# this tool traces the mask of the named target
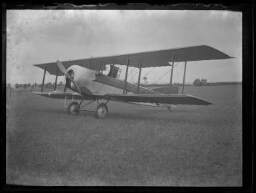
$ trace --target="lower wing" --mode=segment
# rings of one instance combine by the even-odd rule
[[[145,95],[141,94],[127,94],[123,95],[117,94],[107,94],[104,96],[108,96],[111,100],[128,102],[139,103],[144,103],[161,104],[169,104],[176,105],[180,104],[185,105],[210,105],[213,104],[207,101],[191,95],[187,95],[173,94],[169,95],[155,94],[149,94]]]
[[[50,98],[59,99],[63,99],[68,98],[66,99],[73,98],[74,100],[78,100],[81,99],[81,95],[77,93],[67,93],[69,92],[65,93],[60,91],[54,91],[50,92],[31,92],[34,94]]]
[[[194,96],[190,95],[170,94],[172,95],[156,94],[106,94],[104,95],[88,95],[82,96],[86,99],[92,100],[95,99],[109,99],[114,101],[136,103],[136,104],[141,103],[141,104],[145,103],[154,104],[158,106],[160,106],[160,104],[167,104],[176,105],[180,104],[185,105],[211,105],[212,103]],[[77,93],[65,93],[58,91],[48,92],[50,93],[33,92],[33,93],[41,96],[59,99],[71,98],[75,100],[77,99],[77,100],[81,99],[81,95]]]

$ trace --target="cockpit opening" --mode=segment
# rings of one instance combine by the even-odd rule
[[[115,65],[111,65],[110,72],[109,70],[108,76],[112,77],[113,78],[117,78],[119,70],[119,68],[114,66]]]
[[[107,64],[104,69],[101,73],[107,76],[114,78],[119,78],[119,77],[121,70],[120,68],[113,65],[111,65]]]

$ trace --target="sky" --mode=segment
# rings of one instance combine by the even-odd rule
[[[192,83],[196,78],[205,79],[209,82],[232,81],[242,81],[242,13],[231,11],[217,11],[209,10],[205,11],[193,10],[7,10],[6,78],[7,83],[41,83],[43,76],[43,70],[32,65],[34,64],[80,59],[92,57],[123,54],[191,46],[202,45],[207,45],[219,50],[234,58],[226,60],[220,60],[193,62],[188,62],[186,74],[186,83]],[[146,75],[148,83],[168,83],[170,79],[170,67],[159,67],[157,68],[146,68],[142,70],[142,78]],[[184,63],[176,63],[174,69],[173,82],[182,83],[183,77]],[[137,82],[138,70],[130,68],[128,81]],[[47,74],[45,82],[54,82],[55,77]],[[122,67],[121,79],[125,73],[125,68]],[[63,76],[57,80],[65,82]]]

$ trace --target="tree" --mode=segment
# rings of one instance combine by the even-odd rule
[[[31,87],[31,83],[28,83],[27,86],[29,89]]]
[[[7,84],[6,85],[6,89],[11,89],[11,84],[9,83]]]
[[[193,85],[198,86],[203,86],[207,84],[207,79],[201,79],[201,80],[198,78],[194,80]]]
[[[199,78],[198,78],[194,80],[193,85],[197,86],[201,86],[201,82]]]
[[[201,79],[201,85],[206,85],[207,81],[207,79]]]
[[[26,89],[27,88],[27,84],[23,84],[23,88]]]
[[[45,85],[46,88],[51,88],[52,87],[52,83],[50,82],[46,84]]]
[[[34,87],[37,87],[39,85],[36,83],[34,83]]]
[[[16,90],[17,89],[19,88],[19,84],[17,82],[15,85]]]
[[[59,83],[59,86],[63,86],[63,82],[61,80]]]

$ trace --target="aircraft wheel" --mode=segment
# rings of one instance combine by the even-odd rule
[[[102,104],[99,104],[96,110],[96,116],[98,119],[102,119],[107,118],[108,114],[108,108],[106,104],[104,103],[100,103]]]
[[[68,114],[74,115],[78,113],[79,112],[79,108],[78,103],[74,101],[75,102],[71,102],[69,105],[67,111],[68,109]]]

